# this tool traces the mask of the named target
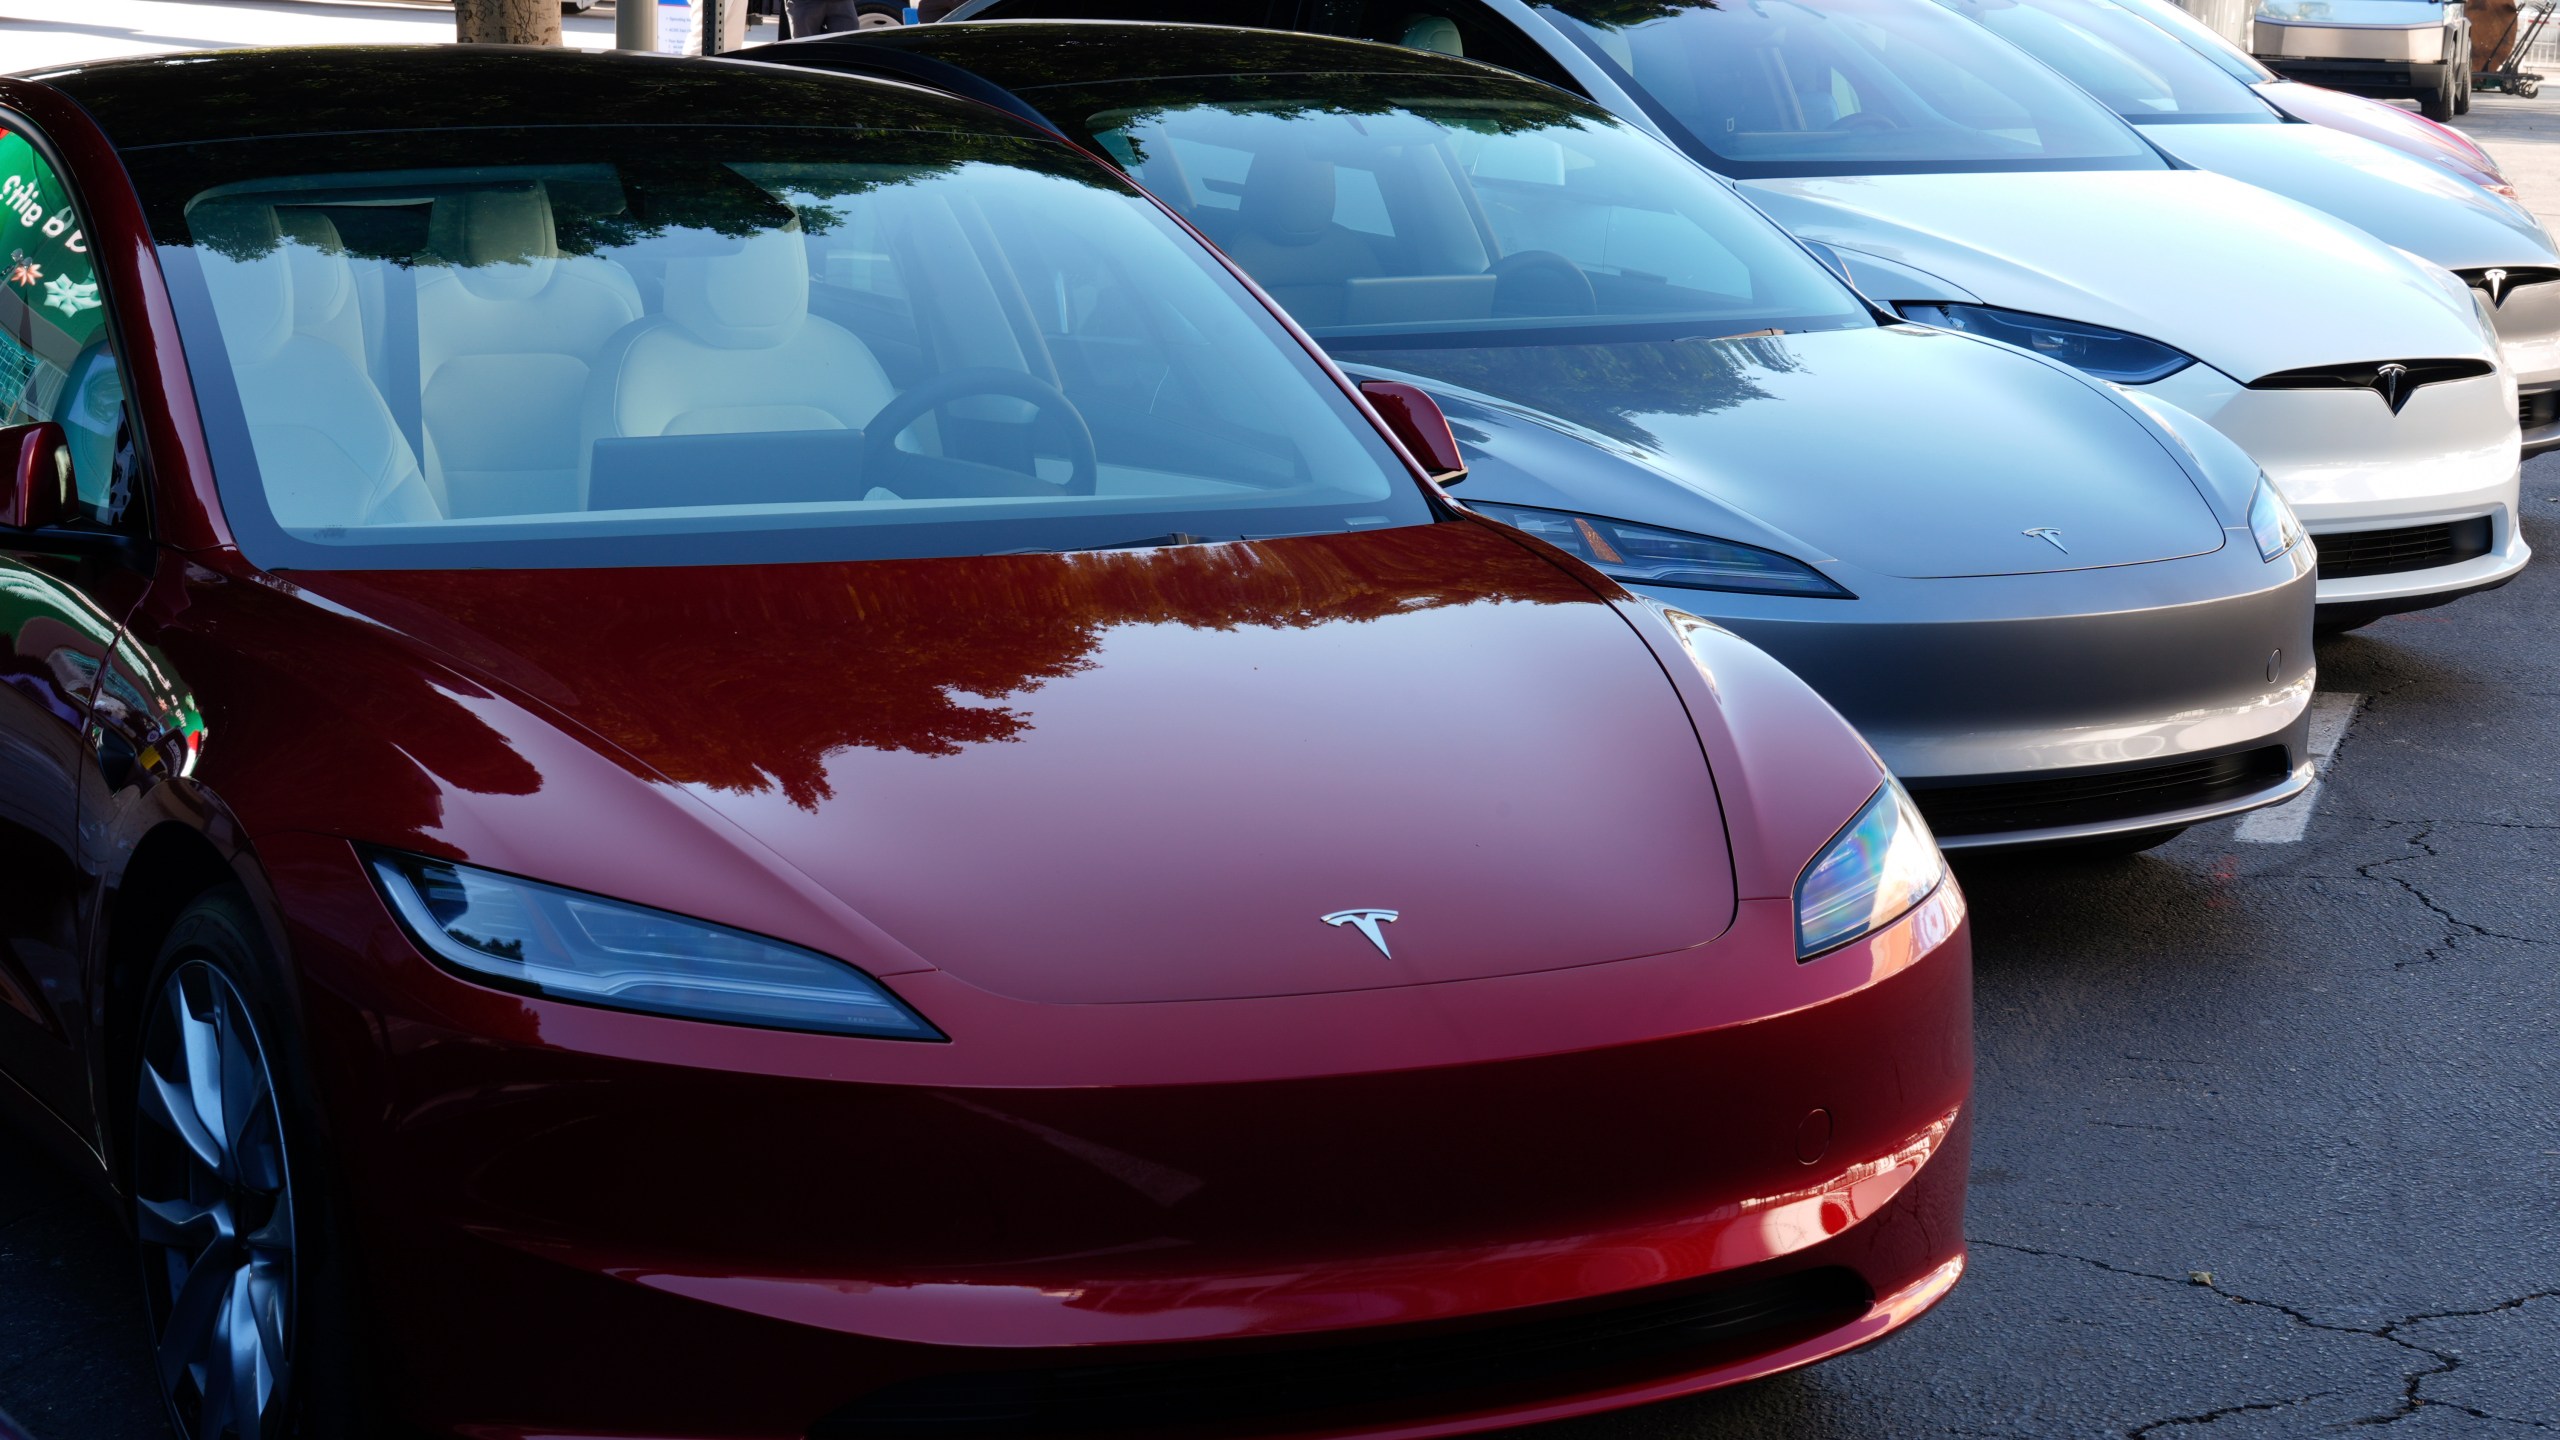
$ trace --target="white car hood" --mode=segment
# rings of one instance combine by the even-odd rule
[[[2461,283],[2362,232],[2291,200],[2207,171],[2177,170],[1926,174],[1749,180],[1740,188],[1784,227],[1806,238],[1869,254],[1940,277],[1996,306],[2115,327],[2167,343],[2244,383],[2278,371],[2355,362],[2423,358],[2500,358]],[[1925,297],[1876,294],[1878,302]]]
[[[2142,129],[2147,138],[2190,165],[2272,191],[2351,224],[2386,242],[2449,268],[2560,266],[2560,252],[2540,225],[2518,207],[2468,181],[2366,138],[2318,125],[2282,124],[2154,125]]]

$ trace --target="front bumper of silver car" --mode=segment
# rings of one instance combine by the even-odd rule
[[[2251,389],[2199,363],[2139,390],[2206,420],[2250,453],[2284,495],[2321,549],[2318,597],[2325,624],[2439,604],[2501,584],[2522,570],[2533,554],[2517,523],[2520,482],[2518,392],[2506,371],[2421,387],[2398,412],[2369,390]]]
[[[1910,580],[1825,567],[1859,598],[1823,600],[1657,588],[1645,592],[1663,604],[1710,616],[1785,662],[1855,724],[1911,792],[1948,848],[2043,844],[2184,826],[2287,800],[2307,782],[2307,715],[2313,687],[2311,547],[2302,544],[2273,564],[2261,560],[2247,531],[2230,531],[2220,552],[2173,561],[2032,575]]]
[[[2419,66],[2438,64],[2449,58],[2445,51],[2446,28],[2440,17],[2409,24],[2346,24],[2272,19],[2261,15],[2254,20],[2253,51],[2262,61],[2282,70],[2281,62],[2341,61],[2380,65]]]
[[[2073,843],[2149,831],[2180,829],[2292,800],[2310,786],[2315,770],[2298,735],[2279,741],[2228,753],[2153,764],[2106,768],[2032,781],[1945,782],[1908,787],[1946,849],[1977,849]],[[2138,809],[2126,798],[2136,796],[2143,802]]]

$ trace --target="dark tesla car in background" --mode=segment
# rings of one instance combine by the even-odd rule
[[[1569,555],[1453,507],[1435,483],[1456,447],[1426,397],[1384,388],[1395,428],[1234,272],[1125,179],[1041,129],[915,88],[720,62],[443,48],[175,55],[0,81],[0,120],[60,245],[0,292],[0,447],[12,484],[0,522],[0,841],[0,1104],[98,1184],[134,1230],[160,1379],[179,1435],[723,1436],[1450,1434],[1670,1397],[1805,1364],[1882,1337],[1943,1297],[1961,1273],[1971,1013],[1964,902],[1910,803],[1848,726],[1768,657],[1715,626],[1641,603]]]

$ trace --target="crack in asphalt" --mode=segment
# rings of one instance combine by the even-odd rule
[[[2369,1327],[2324,1322],[2295,1307],[2226,1290],[2208,1280],[2159,1274],[2062,1251],[1975,1238],[1969,1244],[2086,1265],[2113,1274],[2188,1288],[2203,1288],[2228,1301],[2281,1314],[2304,1328],[2382,1340],[2433,1362],[2404,1373],[2401,1405],[2390,1413],[2360,1417],[2349,1423],[2357,1427],[2393,1425],[2432,1405],[2488,1420],[2508,1419],[2450,1401],[2432,1399],[2419,1393],[2426,1380],[2452,1373],[2462,1365],[2460,1354],[2420,1344],[2396,1333],[2406,1328],[2438,1320],[2481,1318],[2509,1312],[2543,1300],[2560,1298],[2560,1289],[2538,1291],[2478,1308],[2415,1313]],[[2320,1392],[2316,1395],[2230,1406],[2198,1416],[2175,1417],[2149,1422],[2126,1432],[2130,1440],[2137,1440],[2151,1431],[2177,1424],[2204,1424],[2247,1411],[2289,1408],[2337,1392]],[[2510,1421],[2545,1430],[2560,1429],[2538,1421]]]
[[[2410,825],[2425,826],[2442,825],[2552,832],[2560,832],[2560,823],[2547,823],[2469,819],[2428,819],[2416,817],[2397,817],[2332,811],[2328,818],[2362,821],[2384,826]]]
[[[2425,947],[2418,962],[2394,961],[2394,970],[2410,968],[2413,963],[2435,963],[2447,957],[2467,935],[2529,945],[2546,943],[2535,938],[2504,933],[2461,917],[2415,882],[2399,875],[2376,873],[2387,867],[2422,858],[2445,858],[2430,840],[2438,821],[2410,822],[2417,827],[2401,841],[2423,853],[2392,857],[2356,864],[2355,873],[2365,879],[2395,885],[2452,928],[2439,944]]]
[[[2193,1415],[2170,1417],[2145,1423],[2126,1432],[2130,1440],[2142,1440],[2156,1431],[2178,1426],[2208,1425],[2237,1414],[2283,1410],[2337,1393],[2332,1390],[2286,1400],[2254,1402],[2233,1405]]]

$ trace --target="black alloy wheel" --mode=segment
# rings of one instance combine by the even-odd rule
[[[145,1020],[135,1100],[133,1196],[157,1375],[179,1434],[187,1440],[276,1440],[286,1434],[296,1321],[297,1235],[293,1189],[274,1069],[245,993],[207,950],[182,950],[165,962]]]

